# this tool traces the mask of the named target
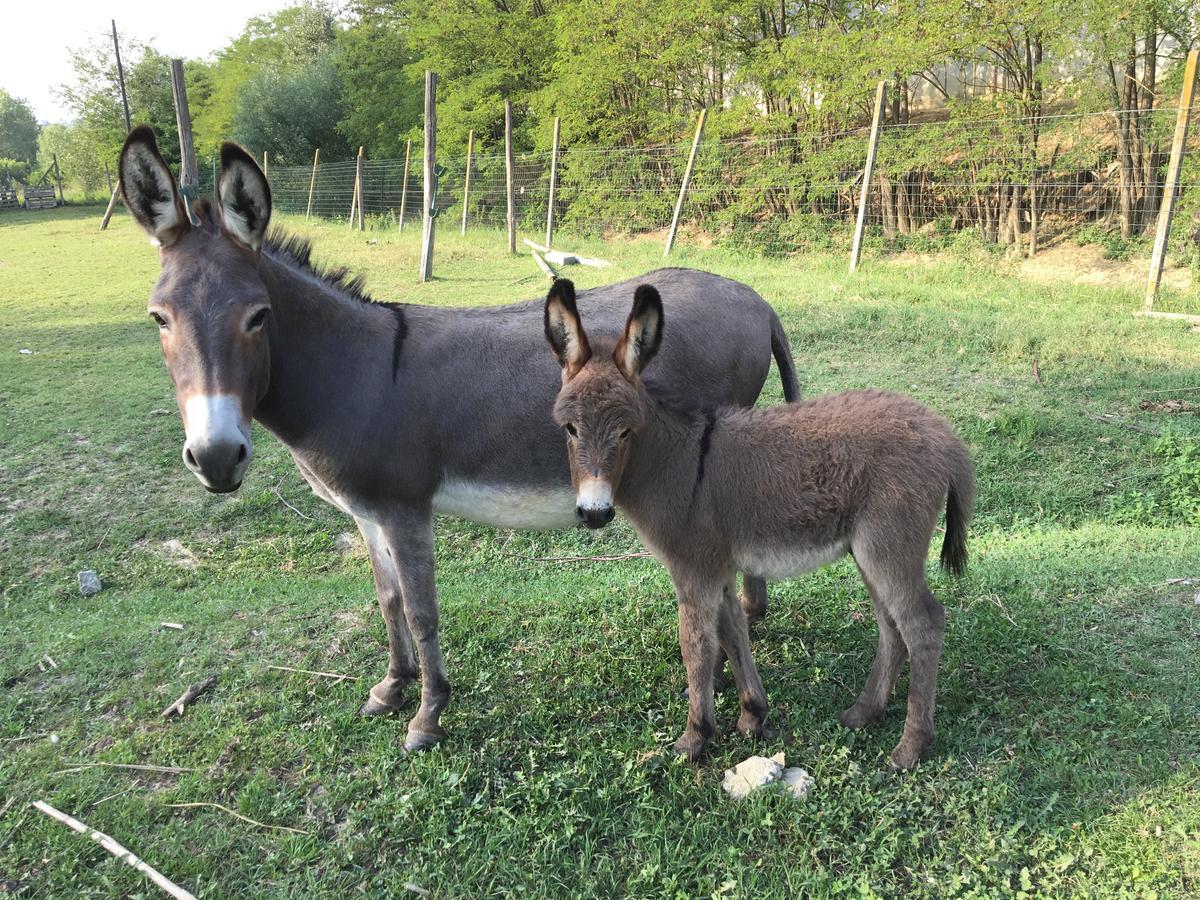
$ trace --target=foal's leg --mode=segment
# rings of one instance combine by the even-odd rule
[[[674,745],[674,752],[695,762],[715,733],[714,701],[712,683],[714,663],[717,655],[717,632],[722,600],[722,587],[719,582],[707,584],[683,584],[676,582],[679,613],[679,637],[682,655],[687,675],[689,708],[687,728]]]
[[[870,674],[855,704],[838,716],[843,725],[852,729],[857,729],[874,724],[882,717],[886,705],[892,693],[900,670],[907,657],[907,651],[900,633],[894,621],[882,602],[877,591],[860,564],[860,572],[872,598],[874,612],[879,631],[879,642]]]
[[[741,607],[750,623],[754,623],[762,620],[766,616],[768,609],[768,598],[766,580],[760,577],[743,573],[743,583],[740,598]]]
[[[938,670],[944,640],[945,610],[929,590],[922,570],[913,576],[907,603],[892,612],[910,655],[910,678],[907,713],[903,735],[890,757],[892,765],[899,769],[912,768],[932,744]]]
[[[420,707],[408,726],[405,748],[411,752],[436,744],[445,735],[438,720],[450,697],[450,686],[446,675],[438,637],[439,617],[435,585],[435,562],[432,514],[429,508],[418,510],[406,510],[392,514],[384,530],[387,547],[396,566],[402,594],[405,619],[417,646],[421,679],[421,698]]]
[[[738,732],[746,735],[761,736],[768,709],[766,696],[751,651],[746,617],[734,594],[734,586],[730,585],[724,590],[720,612],[719,629],[719,641],[729,659],[738,694],[741,711],[737,725]]]
[[[379,715],[399,709],[403,702],[403,691],[418,675],[411,634],[404,617],[402,595],[398,571],[392,560],[381,528],[369,521],[359,519],[357,523],[366,543],[373,573],[379,606],[386,628],[389,646],[389,663],[386,677],[372,688],[360,711],[361,715]]]

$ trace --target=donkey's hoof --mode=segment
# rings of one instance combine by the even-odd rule
[[[852,730],[857,730],[877,724],[882,717],[882,710],[876,711],[867,709],[858,704],[856,704],[841,713],[838,720],[846,727]]]
[[[399,711],[399,707],[390,705],[379,700],[371,694],[360,708],[359,712],[360,716],[369,717],[387,715]]]
[[[738,733],[744,736],[756,738],[760,738],[764,736],[765,726],[765,716],[759,714],[754,712],[743,710],[739,717],[736,727]]]
[[[404,746],[404,750],[409,753],[417,753],[423,751],[432,747],[439,743],[444,735],[437,735],[426,732],[409,730]]]
[[[890,755],[889,760],[891,767],[898,771],[906,771],[916,766],[926,753],[931,745],[931,742],[910,742],[902,739]]]

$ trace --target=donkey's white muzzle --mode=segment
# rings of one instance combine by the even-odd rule
[[[236,490],[240,485],[253,453],[248,427],[243,422],[240,399],[233,395],[220,394],[216,395],[196,395],[188,398],[184,405],[186,439],[182,453],[185,464],[209,491],[220,493]]]

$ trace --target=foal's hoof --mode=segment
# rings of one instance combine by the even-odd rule
[[[388,689],[377,685],[370,691],[367,699],[360,709],[360,715],[365,717],[386,715],[398,711],[401,707],[401,689]]]
[[[889,760],[891,767],[898,771],[905,771],[915,767],[925,755],[931,745],[931,742],[909,742],[902,739],[890,755]]]
[[[839,721],[846,727],[852,730],[856,730],[877,724],[882,717],[882,710],[878,711],[867,710],[858,704],[855,705],[842,712],[839,716]]]
[[[736,726],[738,733],[744,736],[755,738],[759,738],[763,737],[765,728],[765,716],[759,714],[754,712],[743,710],[739,717]]]
[[[676,755],[684,758],[691,763],[697,763],[703,755],[708,741],[701,736],[696,734],[686,733],[674,743],[672,750]]]

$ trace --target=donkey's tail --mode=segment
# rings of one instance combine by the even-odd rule
[[[940,556],[941,566],[954,575],[962,575],[966,570],[968,555],[966,543],[967,527],[973,510],[975,487],[971,462],[965,447],[959,442],[954,457],[947,497],[946,516],[946,532]]]
[[[780,373],[785,401],[791,403],[801,399],[801,392],[789,343],[786,334],[778,317],[772,309],[771,314],[771,346],[773,355]]]

